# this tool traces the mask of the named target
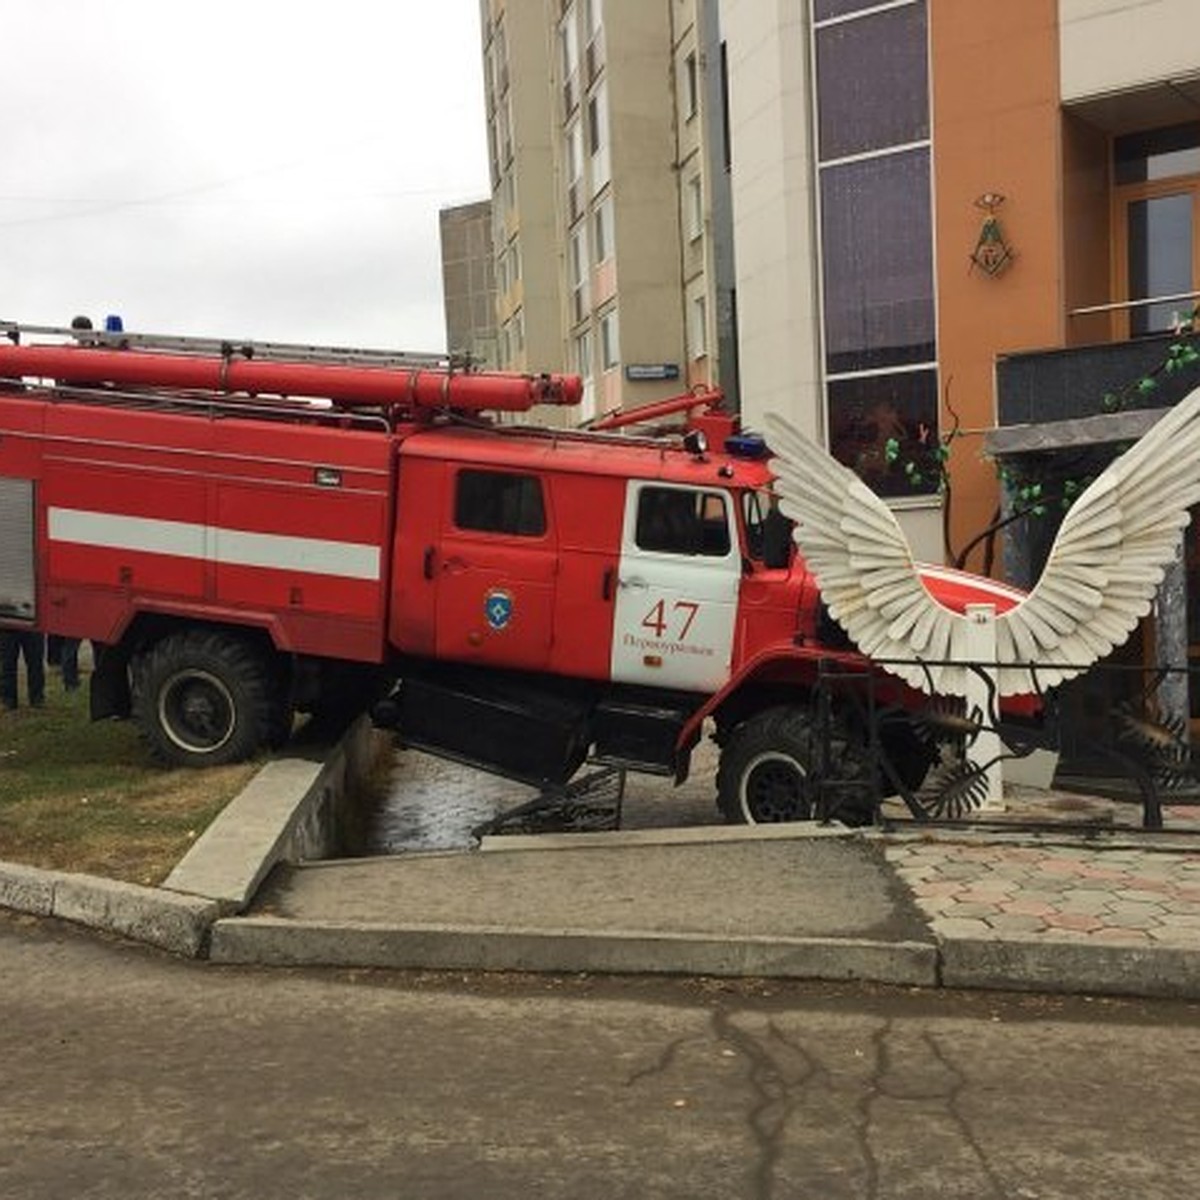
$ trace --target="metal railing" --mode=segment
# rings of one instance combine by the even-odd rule
[[[1200,301],[1200,290],[1138,299],[1111,302],[1105,304],[1085,306],[1069,310],[1068,317],[1074,317],[1130,310],[1183,301]]]
[[[913,707],[913,691],[898,698],[898,680],[869,667],[828,660],[820,665],[815,695],[821,741],[815,810],[818,818],[835,819],[847,802],[861,804],[864,785],[873,789],[877,817],[884,798],[897,795],[914,822],[935,823],[979,817],[987,791],[986,771],[1046,750],[1058,754],[1068,742],[1075,760],[1107,768],[1099,791],[1117,803],[1140,804],[1142,830],[1164,831],[1163,804],[1200,805],[1200,762],[1194,758],[1186,717],[1165,715],[1158,693],[1163,684],[1187,676],[1192,687],[1200,687],[1200,670],[1116,664],[1094,664],[1080,678],[1044,692],[1038,681],[1038,664],[1027,664],[1035,714],[1013,715],[1013,706],[1002,702],[993,682],[1000,664],[962,661],[917,663],[925,667],[960,666],[983,679],[988,687],[987,711],[969,709],[961,698],[927,697]],[[867,779],[846,779],[833,758],[847,753],[867,755]],[[970,748],[984,732],[998,735],[1002,752],[990,762],[974,761]],[[912,754],[929,754],[929,772],[918,786],[905,782],[913,776]],[[1087,687],[1093,704],[1085,721],[1067,699],[1082,698]],[[860,730],[860,744],[847,746],[845,728]],[[1004,828],[1029,827],[1030,822],[1005,820]],[[1080,817],[1072,825],[1099,828]],[[880,661],[875,666],[901,665],[901,660]],[[1069,791],[1089,786],[1081,779]]]

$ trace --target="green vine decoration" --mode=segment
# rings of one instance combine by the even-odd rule
[[[959,417],[949,401],[949,380],[944,405],[952,420],[951,428],[939,437],[918,439],[925,452],[918,456],[903,457],[900,440],[892,438],[885,443],[884,456],[890,467],[903,471],[908,481],[916,487],[932,480],[943,499],[943,534],[948,556],[956,567],[963,568],[972,552],[982,544],[985,548],[983,570],[990,575],[994,563],[996,534],[1026,517],[1045,518],[1050,512],[1065,514],[1096,476],[1084,463],[1093,457],[1086,453],[1078,457],[1080,471],[1069,471],[1053,489],[1044,480],[1008,464],[996,463],[997,475],[1012,501],[1012,509],[1005,517],[998,506],[990,523],[956,553],[949,538],[951,491],[949,468],[952,443],[961,436]],[[1105,413],[1116,413],[1145,405],[1146,398],[1158,388],[1160,378],[1184,373],[1200,365],[1200,303],[1176,323],[1175,340],[1170,343],[1163,359],[1145,374],[1101,398],[1100,409]],[[1132,443],[1118,445],[1114,458],[1125,452]]]

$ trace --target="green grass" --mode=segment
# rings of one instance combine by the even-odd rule
[[[36,710],[23,705],[13,713],[0,709],[0,860],[47,868],[88,873],[141,884],[159,884],[207,826],[262,765],[262,761],[204,770],[167,769],[154,764],[131,721],[90,722],[87,713],[87,678],[76,692],[65,692],[56,671],[48,669],[46,706]],[[25,701],[23,669],[20,690]]]

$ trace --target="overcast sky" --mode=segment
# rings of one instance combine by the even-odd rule
[[[0,0],[0,123],[0,319],[67,325],[73,315],[119,313],[130,330],[436,350],[444,348],[438,208],[483,198],[488,194],[478,0],[207,0]]]

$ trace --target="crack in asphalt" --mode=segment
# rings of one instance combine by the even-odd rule
[[[932,1033],[926,1032],[922,1036],[934,1056],[950,1075],[952,1082],[945,1098],[947,1110],[951,1118],[959,1129],[966,1144],[975,1155],[994,1195],[1002,1200],[1009,1194],[992,1166],[990,1158],[978,1139],[970,1123],[960,1107],[960,1099],[969,1086],[969,1080]]]
[[[788,1035],[770,1018],[762,1035],[751,1032],[737,1024],[741,1011],[719,1007],[711,1011],[711,1030],[717,1043],[729,1048],[744,1062],[751,1096],[745,1119],[758,1155],[750,1173],[750,1194],[758,1200],[772,1200],[779,1183],[777,1175],[789,1123],[806,1102],[827,1110],[836,1099],[836,1082],[828,1065],[802,1041]],[[885,1171],[875,1148],[880,1136],[878,1106],[884,1100],[903,1105],[938,1105],[973,1156],[986,1183],[977,1194],[1001,1200],[1009,1194],[963,1108],[962,1100],[971,1081],[932,1032],[922,1031],[918,1043],[926,1049],[912,1084],[905,1085],[896,1062],[896,1023],[889,1017],[870,1032],[871,1059],[866,1076],[854,1087],[857,1095],[847,1104],[845,1126],[859,1154],[863,1176],[853,1194],[863,1200],[879,1200]],[[653,1063],[628,1075],[627,1088],[649,1078],[668,1074],[686,1044],[707,1040],[705,1036],[692,1034],[669,1042]],[[823,1086],[830,1098],[817,1097],[817,1086]]]
[[[879,1193],[880,1177],[879,1163],[871,1147],[872,1129],[875,1122],[874,1107],[880,1099],[893,1100],[900,1104],[939,1103],[976,1159],[993,1195],[1001,1200],[1009,1194],[995,1171],[987,1154],[962,1110],[960,1099],[969,1086],[968,1078],[930,1032],[922,1032],[921,1041],[949,1077],[949,1083],[928,1088],[903,1088],[886,1082],[893,1069],[889,1043],[894,1027],[892,1019],[887,1019],[871,1035],[874,1051],[874,1063],[864,1091],[856,1105],[861,1119],[856,1131],[868,1172],[865,1200],[875,1200]]]
[[[891,1067],[887,1042],[891,1032],[893,1021],[889,1018],[871,1033],[871,1039],[874,1055],[871,1071],[862,1094],[854,1106],[859,1118],[854,1130],[866,1173],[864,1200],[874,1200],[878,1196],[880,1180],[880,1166],[871,1144],[872,1129],[874,1122],[873,1106],[880,1095],[887,1095],[882,1082]]]
[[[676,1055],[681,1047],[691,1042],[702,1040],[700,1035],[691,1035],[678,1038],[668,1044],[655,1062],[646,1067],[636,1071],[627,1077],[625,1087],[631,1087],[645,1079],[657,1075],[665,1074],[673,1062]]]
[[[755,1196],[764,1200],[770,1200],[774,1193],[776,1168],[782,1151],[782,1135],[804,1092],[817,1079],[829,1080],[829,1073],[822,1063],[802,1045],[787,1038],[771,1020],[767,1025],[768,1036],[800,1060],[801,1070],[789,1071],[787,1064],[760,1039],[734,1024],[735,1014],[719,1009],[713,1012],[712,1025],[718,1040],[734,1048],[749,1064],[748,1082],[759,1098],[747,1113],[747,1122],[760,1154],[751,1177]]]

